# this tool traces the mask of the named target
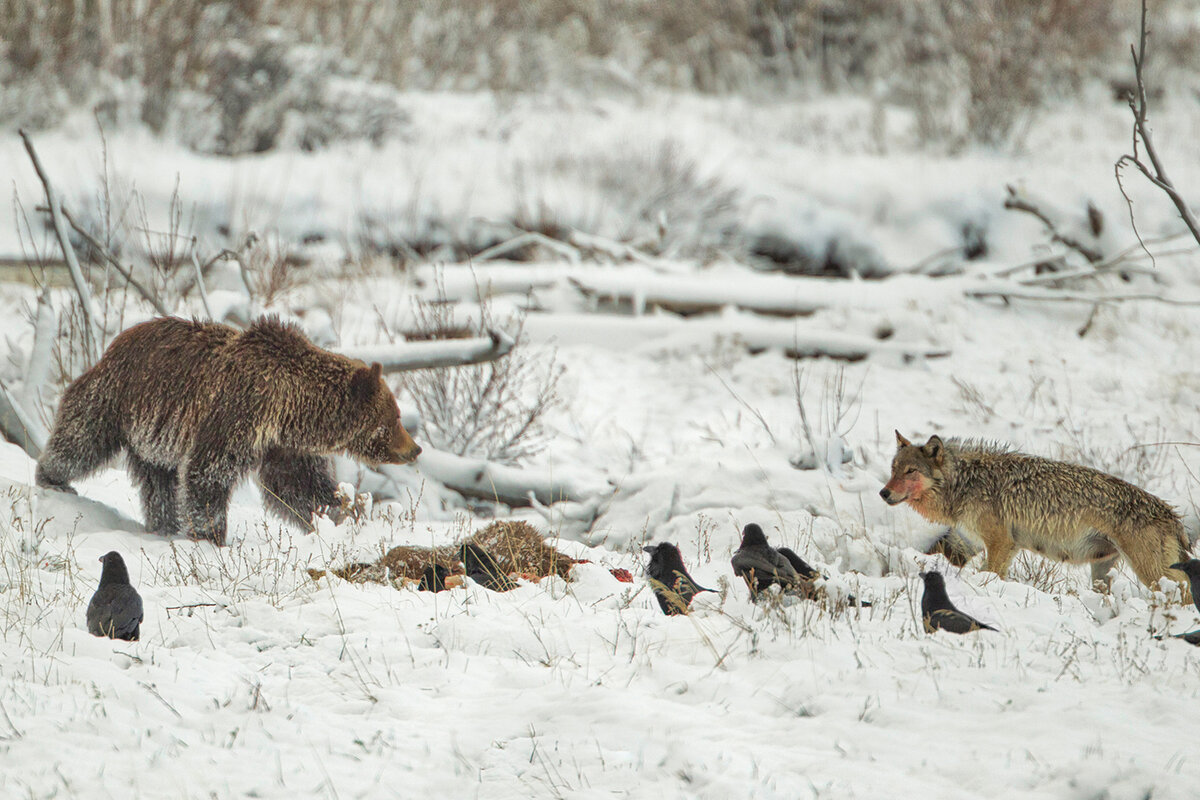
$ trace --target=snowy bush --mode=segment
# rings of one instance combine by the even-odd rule
[[[558,383],[564,369],[552,354],[544,361],[528,349],[522,330],[522,320],[514,320],[516,345],[508,356],[495,361],[469,366],[419,370],[408,374],[405,385],[419,411],[425,435],[435,447],[460,455],[476,456],[506,464],[516,464],[537,454],[546,445],[547,433],[544,427],[544,415],[558,404]],[[418,301],[413,309],[417,329],[409,334],[409,340],[453,338],[478,335],[493,327],[487,305],[482,306],[478,330],[464,330],[455,323],[451,307],[447,303]]]
[[[1094,0],[1056,0],[1033,7],[1015,0],[927,0],[917,3],[833,0],[704,0],[682,4],[642,0],[614,5],[598,0],[433,0],[421,3],[303,0],[224,2],[152,0],[135,4],[40,4],[3,0],[0,9],[0,120],[36,129],[53,125],[73,106],[92,105],[111,122],[137,119],[155,131],[166,131],[204,152],[260,152],[277,146],[311,148],[346,137],[381,138],[404,122],[394,89],[532,91],[562,87],[640,93],[648,86],[715,93],[744,92],[775,95],[816,90],[884,93],[889,102],[912,107],[933,143],[1006,142],[1024,118],[1054,97],[1074,92],[1088,78],[1110,79],[1133,22],[1111,4]],[[1189,63],[1196,55],[1194,0],[1164,2],[1162,43],[1177,64]]]
[[[301,42],[286,24],[278,24],[256,3],[217,3],[189,0],[180,3],[108,4],[78,10],[64,4],[4,3],[0,36],[0,93],[0,121],[37,129],[54,125],[72,106],[91,105],[106,124],[140,121],[155,132],[167,133],[199,151],[229,155],[287,147],[314,149],[337,139],[358,138],[379,141],[405,121],[392,89],[368,80],[335,48]]]

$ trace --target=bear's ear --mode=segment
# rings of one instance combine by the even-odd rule
[[[376,362],[369,367],[365,366],[355,371],[351,379],[350,390],[353,397],[362,402],[366,402],[373,396],[381,382],[382,368],[380,363]]]

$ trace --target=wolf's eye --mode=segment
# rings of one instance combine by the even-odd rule
[[[907,469],[906,469],[903,475],[907,475],[914,474],[918,471],[915,467],[911,467]]]

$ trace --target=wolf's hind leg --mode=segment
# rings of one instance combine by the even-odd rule
[[[1111,587],[1111,571],[1120,557],[1119,553],[1100,560],[1092,561],[1090,565],[1093,589],[1099,583],[1102,587],[1103,592],[1107,593]]]
[[[1167,540],[1175,541],[1173,532],[1164,532],[1153,524],[1122,535],[1116,543],[1140,581],[1152,591],[1157,591],[1159,587],[1158,580],[1163,577],[1177,577],[1166,568],[1173,562],[1169,560]]]

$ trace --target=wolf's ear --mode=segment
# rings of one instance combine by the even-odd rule
[[[900,447],[911,446],[912,443],[908,440],[897,430],[895,430],[895,434],[897,442],[897,446]]]
[[[921,448],[923,453],[935,463],[940,465],[943,461],[944,449],[943,443],[939,436],[933,435],[928,440],[925,445]]]

